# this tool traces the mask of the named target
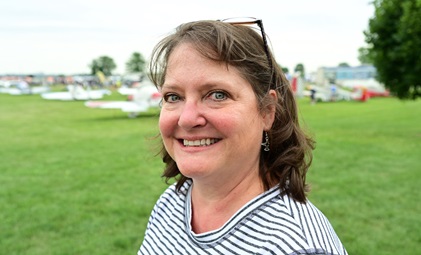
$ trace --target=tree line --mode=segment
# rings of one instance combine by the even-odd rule
[[[99,57],[95,59],[89,64],[89,68],[91,69],[91,74],[95,76],[98,72],[102,72],[105,76],[109,76],[112,75],[113,70],[115,70],[117,66],[112,58],[104,55]],[[129,73],[143,73],[145,66],[146,61],[142,54],[138,52],[134,52],[126,63],[126,71]]]
[[[99,57],[95,59],[88,65],[91,70],[91,74],[95,76],[98,72],[102,72],[106,76],[112,75],[113,70],[115,70],[117,66],[112,58],[108,56],[104,55]],[[126,71],[129,73],[143,73],[146,63],[145,59],[142,54],[138,52],[134,52],[126,63]],[[300,63],[294,68],[294,72],[300,72],[304,77],[305,71],[304,64]],[[289,69],[285,67],[281,67],[284,73],[289,73]]]

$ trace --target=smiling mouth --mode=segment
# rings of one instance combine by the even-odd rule
[[[199,147],[208,146],[216,143],[222,139],[208,138],[206,139],[194,140],[192,141],[183,139],[182,141],[184,146],[189,147]]]

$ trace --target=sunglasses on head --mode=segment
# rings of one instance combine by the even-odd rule
[[[245,17],[243,18],[231,18],[219,20],[219,21],[230,24],[235,25],[252,25],[256,24],[259,28],[262,36],[264,49],[270,66],[272,69],[272,64],[271,59],[269,53],[269,49],[266,36],[264,29],[262,20],[251,17]]]

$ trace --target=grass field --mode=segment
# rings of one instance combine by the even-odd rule
[[[157,111],[152,111],[132,120],[119,110],[102,110],[85,108],[82,102],[68,102],[46,101],[39,96],[18,96],[0,95],[0,254],[16,255],[117,254],[136,254],[141,243],[150,212],[156,200],[166,186],[160,177],[163,166],[157,154],[160,142],[154,138],[157,134]],[[350,254],[418,254],[421,247],[421,208],[419,187],[421,182],[421,101],[402,102],[392,98],[371,99],[366,103],[348,102],[322,103],[311,106],[306,98],[299,102],[304,124],[317,140],[313,163],[307,179],[312,185],[311,201],[327,215]],[[113,99],[124,99],[114,94]]]

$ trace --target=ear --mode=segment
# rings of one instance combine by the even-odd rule
[[[276,105],[278,97],[276,91],[272,89],[271,89],[268,94],[268,95],[270,98],[270,105],[269,103],[264,111],[263,116],[264,126],[264,130],[270,130],[273,124],[275,117],[276,109]]]

